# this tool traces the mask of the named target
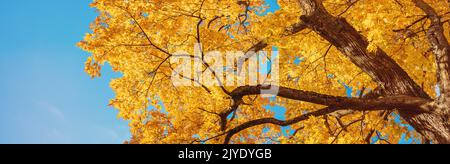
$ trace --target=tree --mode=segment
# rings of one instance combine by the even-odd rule
[[[130,121],[132,137],[129,143],[373,143],[397,143],[406,137],[418,143],[450,143],[450,43],[450,1],[434,0],[278,0],[280,9],[273,13],[263,14],[267,7],[265,0],[134,0],[94,0],[92,6],[98,10],[99,16],[91,27],[92,31],[77,45],[91,54],[86,63],[86,72],[93,77],[99,77],[102,64],[109,63],[115,71],[123,73],[123,77],[113,80],[110,85],[117,95],[109,104],[119,110],[119,117]],[[183,63],[172,59],[182,57],[199,62],[200,73],[209,72],[216,84],[224,84],[221,78],[228,73],[212,66],[226,56],[209,55],[210,51],[228,52],[239,51],[246,52],[240,63],[230,59],[226,63],[233,63],[232,71],[241,70],[243,64],[248,64],[250,56],[257,56],[270,65],[275,54],[252,52],[278,50],[279,69],[264,73],[251,71],[248,75],[272,77],[277,70],[279,82],[267,84],[246,82],[241,85],[207,85],[193,72],[173,74]],[[267,109],[272,106],[285,107],[285,119],[274,118],[276,111]],[[272,87],[279,88],[273,99],[262,95],[263,91]],[[178,86],[173,83],[175,76],[191,82],[192,86]],[[187,68],[196,67],[189,61]]]

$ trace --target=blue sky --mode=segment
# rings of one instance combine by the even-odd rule
[[[41,0],[37,1],[23,0],[2,1],[0,8],[0,76],[0,143],[121,143],[129,138],[127,122],[117,119],[115,110],[107,107],[110,98],[115,97],[108,85],[111,78],[119,77],[108,69],[104,69],[102,78],[92,80],[83,72],[84,62],[88,55],[75,46],[89,30],[89,25],[95,18],[96,14],[94,10],[89,8],[89,0]]]
[[[107,68],[103,69],[102,77],[92,80],[83,72],[84,62],[88,55],[74,45],[89,31],[89,25],[95,18],[96,14],[94,9],[89,8],[90,0],[43,0],[37,1],[13,0],[1,2],[0,11],[0,63],[0,143],[121,143],[129,138],[127,122],[116,118],[117,112],[106,105],[114,95],[109,87],[109,79],[120,77]],[[274,0],[268,0],[273,7],[269,11],[275,11],[277,6]]]
[[[116,118],[117,112],[106,105],[114,95],[109,87],[109,81],[120,76],[113,72],[108,68],[104,68],[101,78],[91,79],[83,72],[84,62],[88,55],[74,45],[89,31],[89,25],[95,18],[96,14],[94,10],[88,7],[90,0],[44,0],[36,1],[12,0],[3,2],[0,9],[0,65],[0,143],[122,143],[130,137],[127,122]],[[285,119],[284,113],[285,109],[279,106],[266,108],[275,111],[277,119]],[[267,0],[270,8],[265,14],[280,9],[275,0]],[[283,130],[289,130],[288,126]]]

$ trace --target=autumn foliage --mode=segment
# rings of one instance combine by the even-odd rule
[[[77,45],[91,54],[87,60],[85,71],[92,77],[101,76],[101,67],[107,62],[115,71],[123,73],[123,77],[111,81],[110,85],[117,96],[108,104],[119,110],[119,117],[129,121],[132,135],[131,143],[326,143],[397,143],[401,140],[411,139],[413,143],[450,143],[449,100],[449,67],[450,47],[448,43],[450,32],[450,2],[446,0],[278,0],[280,9],[272,13],[264,14],[268,7],[264,0],[94,0],[91,6],[97,9],[99,15],[91,27],[92,31]],[[207,86],[191,75],[183,76],[197,85],[176,87],[172,81],[173,72],[180,64],[171,60],[179,50],[194,54],[196,44],[201,44],[201,54],[210,51],[228,52],[233,51],[253,52],[264,51],[269,52],[278,51],[279,61],[279,81],[280,93],[273,98],[261,96],[259,90],[264,89],[262,85]],[[214,76],[223,76],[209,67],[213,61],[202,61],[201,70],[212,71]],[[285,109],[285,119],[275,118],[275,107]],[[263,58],[274,54],[268,52]]]

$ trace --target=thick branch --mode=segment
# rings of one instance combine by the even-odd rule
[[[295,124],[308,119],[313,116],[317,117],[320,116],[332,113],[338,110],[336,109],[338,108],[325,108],[320,110],[303,115],[289,120],[284,121],[273,118],[266,118],[250,121],[242,124],[228,131],[227,130],[226,136],[224,142],[224,144],[228,144],[231,140],[232,137],[236,134],[246,129],[257,126],[266,124],[270,124],[282,126],[287,126]]]
[[[441,18],[435,10],[428,4],[422,0],[413,0],[416,6],[426,13],[426,14],[431,21],[431,25],[427,32],[427,36],[432,48],[433,52],[435,56],[438,69],[438,73],[437,73],[439,85],[441,90],[441,102],[449,101],[450,97],[450,45],[445,35],[444,34],[444,30],[443,25],[441,21]]]
[[[369,43],[366,38],[362,35],[351,25],[343,18],[339,18],[332,15],[321,5],[322,0],[299,0],[301,6],[305,14],[300,18],[306,25],[332,44],[353,63],[360,68],[372,78],[381,87],[383,95],[387,96],[404,95],[429,99],[430,97],[400,66],[381,49],[379,47],[374,53],[367,50]],[[429,107],[425,107],[434,110],[434,113],[417,112],[413,107],[409,110],[399,110],[400,116],[420,133],[428,138],[432,139],[434,143],[450,143],[450,127],[448,123],[448,116],[440,114],[442,110],[438,110],[440,105],[436,103],[430,103]],[[443,55],[449,49],[436,49]],[[437,60],[448,63],[448,56]],[[450,72],[441,73],[447,79]],[[444,92],[448,92],[448,85],[443,88]],[[445,67],[441,65],[444,69],[449,68],[447,63]]]
[[[396,96],[381,98],[375,98],[371,99],[367,98],[354,98],[335,96],[328,95],[324,94],[320,94],[315,92],[305,91],[283,87],[279,87],[279,92],[276,96],[290,99],[313,103],[326,106],[349,109],[364,111],[383,110],[391,110],[395,109],[412,111],[413,110],[419,110],[415,112],[429,112],[429,107],[428,105],[432,103],[432,100],[422,98],[407,96]],[[259,95],[264,89],[268,89],[271,87],[263,86],[244,86],[236,89],[231,93],[234,99],[240,99],[244,96],[253,95]]]
[[[376,99],[358,99],[325,95],[312,92],[302,91],[285,88],[281,88],[280,92],[277,96],[324,105],[335,108],[351,108],[355,110],[380,110],[397,109],[405,120],[409,122],[412,126],[422,134],[432,139],[437,143],[448,143],[448,132],[442,130],[448,129],[447,124],[442,124],[442,122],[435,122],[442,117],[428,112],[437,106],[429,97],[420,86],[416,84],[402,68],[380,48],[374,52],[368,52],[369,41],[362,35],[351,25],[343,18],[333,16],[326,10],[322,4],[322,0],[298,0],[303,12],[303,16],[301,16],[302,24],[317,33],[332,44],[344,55],[357,66],[370,76],[378,84],[383,95],[388,97]],[[231,130],[225,139],[225,143],[228,143],[233,135],[241,131],[251,127],[268,123],[279,125],[285,125],[284,122],[273,119],[261,119],[245,123]],[[243,96],[250,95],[260,94],[262,87],[241,87],[232,92],[233,100],[241,100]],[[299,120],[306,120],[305,116],[299,116]],[[235,102],[233,106],[237,108],[240,104]],[[330,112],[330,114],[339,110],[335,110]],[[449,73],[445,73],[447,78]],[[231,108],[231,112],[236,109]]]
[[[333,16],[325,9],[320,0],[299,0],[299,2],[304,14],[301,16],[301,20],[310,28],[332,44],[353,63],[360,68],[382,87],[386,95],[398,95],[400,94],[427,98],[429,97],[409,76],[395,61],[386,54],[383,50],[379,49],[375,52],[370,52],[367,50],[369,43],[366,38],[362,35],[351,25],[343,18]]]
[[[432,103],[432,100],[414,97],[402,96],[383,98],[353,98],[334,96],[299,90],[282,87],[279,87],[279,92],[276,96],[282,97],[290,99],[314,103],[329,106],[320,110],[313,112],[288,120],[284,121],[271,118],[266,118],[254,120],[244,123],[226,132],[226,136],[224,142],[226,145],[230,142],[232,137],[238,133],[246,129],[261,125],[268,124],[283,126],[289,126],[308,119],[312,116],[316,117],[334,113],[340,111],[350,109],[362,111],[389,110],[397,109],[401,110],[420,109],[418,112],[428,112]],[[235,89],[231,94],[234,100],[241,100],[243,96],[254,95],[261,94],[261,90],[270,88],[269,86],[245,86]],[[233,110],[238,107],[238,103],[234,103]]]
[[[231,113],[235,112],[242,102],[242,99],[233,99],[233,105],[227,110],[221,113],[220,112],[221,119],[220,123],[221,129],[222,131],[226,130],[227,122],[228,122],[227,118]],[[238,69],[242,67],[244,63],[248,61],[252,55],[256,54],[253,52],[257,52],[262,50],[268,46],[268,44],[265,40],[261,40],[248,49],[245,56],[243,57],[245,62],[241,63],[241,65],[236,65],[236,69]],[[297,23],[287,28],[286,28],[284,33],[283,36],[286,36],[293,35],[307,28],[306,24],[301,23]]]

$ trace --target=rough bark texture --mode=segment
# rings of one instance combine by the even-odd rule
[[[427,32],[427,37],[436,59],[436,63],[438,70],[437,77],[441,92],[440,103],[443,103],[448,106],[450,102],[450,45],[447,39],[444,34],[444,29],[442,25],[441,19],[437,12],[428,4],[421,0],[413,0],[417,7],[424,11],[431,21],[431,25]]]
[[[409,76],[399,65],[382,50],[380,49],[373,53],[368,52],[367,48],[369,44],[367,40],[343,18],[337,18],[328,13],[322,5],[319,0],[298,0],[304,11],[304,15],[300,18],[306,25],[331,43],[336,47],[354,63],[374,79],[383,90],[383,95],[387,96],[398,95],[403,95],[414,96],[428,99],[429,97]],[[421,134],[434,143],[450,143],[450,127],[448,115],[438,112],[428,113],[418,112],[414,109],[408,110],[399,110],[400,115]],[[443,108],[442,105],[434,105],[432,110],[438,110],[435,108]],[[448,77],[448,72],[443,72],[440,76]]]
[[[388,110],[400,109],[402,110],[407,109],[407,111],[414,110],[417,112],[427,113],[429,109],[428,104],[432,103],[432,99],[426,99],[417,97],[403,96],[404,95],[391,96],[383,98],[377,98],[373,99],[369,98],[354,98],[335,96],[327,95],[313,92],[294,89],[284,87],[280,87],[276,86],[280,90],[277,92],[277,96],[289,99],[303,101],[327,106],[331,106],[335,108],[344,109],[349,109],[363,111],[381,110],[379,109]],[[262,94],[262,90],[267,89],[275,86],[245,86],[235,89],[230,95],[236,99],[240,99],[244,96],[253,95],[257,95]]]
[[[374,53],[367,50],[370,42],[343,18],[331,15],[324,7],[321,0],[296,0],[302,9],[301,23],[295,24],[286,30],[286,35],[292,35],[306,28],[311,29],[329,42],[334,46],[353,63],[370,76],[379,86],[376,96],[365,97],[371,99],[352,99],[330,96],[280,87],[280,91],[277,96],[329,106],[321,110],[300,116],[292,120],[281,121],[272,118],[262,119],[247,122],[225,132],[225,143],[229,143],[232,136],[248,128],[263,124],[272,124],[286,126],[305,120],[310,116],[325,115],[345,109],[360,110],[383,110],[396,109],[404,120],[417,130],[426,140],[436,144],[450,144],[450,46],[444,34],[444,30],[439,16],[430,5],[421,0],[411,0],[427,14],[432,23],[427,36],[436,58],[438,70],[437,78],[441,89],[441,96],[434,102],[427,93],[391,58],[380,47]],[[260,94],[261,86],[244,86],[236,89],[231,93],[234,103],[230,109],[220,114],[222,118],[222,131],[226,130],[227,116],[237,110],[242,101],[242,96]],[[258,51],[269,45],[262,40],[249,50]],[[384,99],[376,99],[380,95],[388,98]]]

